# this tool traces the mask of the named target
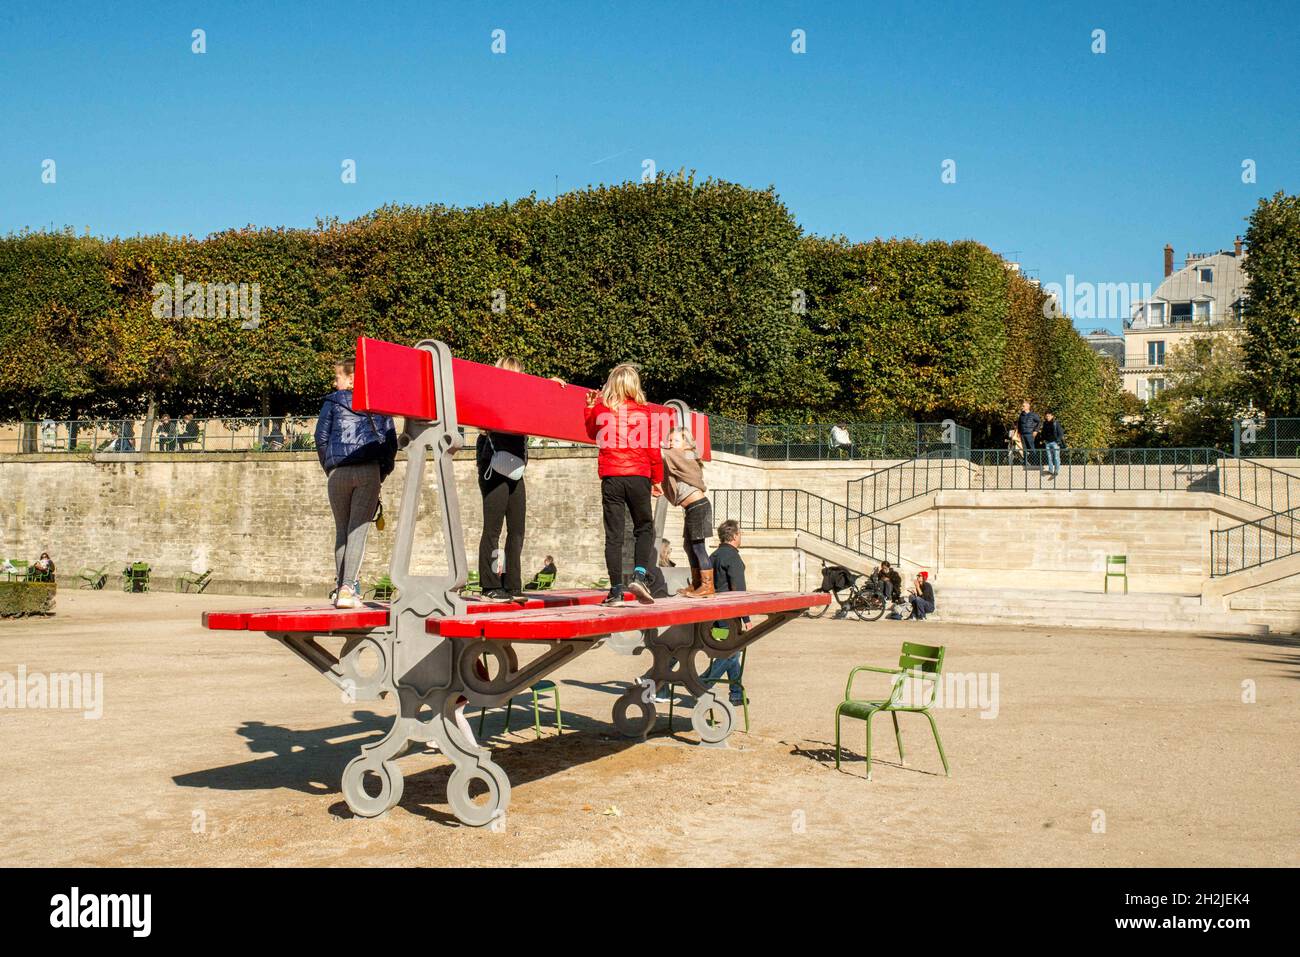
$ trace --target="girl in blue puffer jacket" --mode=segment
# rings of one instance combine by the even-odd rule
[[[352,392],[355,366],[351,359],[335,365],[335,391],[325,398],[316,426],[315,439],[319,460],[328,477],[328,496],[335,523],[336,608],[355,608],[360,606],[361,589],[358,577],[368,528],[378,508],[381,483],[394,468],[398,441],[392,419],[385,415],[353,411]]]

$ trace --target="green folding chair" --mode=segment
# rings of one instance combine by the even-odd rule
[[[1128,593],[1127,559],[1126,555],[1107,555],[1104,582],[1104,593],[1108,593],[1109,580],[1112,576],[1123,579],[1124,594]],[[1117,571],[1111,570],[1117,567]]]
[[[466,582],[462,589],[462,594],[467,595],[481,594],[482,590],[479,575],[477,571],[471,571],[467,573]]]
[[[367,590],[366,597],[372,600],[383,601],[391,601],[395,591],[395,587],[389,575],[385,574],[372,584],[372,586]]]
[[[88,588],[94,590],[100,590],[105,587],[107,579],[107,570],[109,566],[105,565],[97,569],[83,568],[79,574],[79,588]]]
[[[202,593],[210,582],[212,571],[208,570],[201,573],[184,573],[175,579],[175,591],[188,593],[192,591],[198,593]]]
[[[124,592],[137,592],[141,593],[149,591],[151,567],[146,562],[136,562],[127,566],[122,573]]]
[[[539,739],[542,735],[539,702],[540,695],[551,694],[556,717],[557,732],[563,732],[562,715],[558,685],[549,679],[541,679],[528,689],[531,693],[535,732]],[[503,734],[509,734],[514,697],[504,704],[506,714]],[[478,737],[482,738],[488,708],[484,707],[480,712],[478,727]]]
[[[549,590],[553,587],[556,576],[554,573],[538,573],[533,580],[525,585],[525,590]]]
[[[906,764],[897,715],[900,711],[924,714],[930,723],[946,776],[950,776],[949,767],[934,719],[929,710],[941,676],[945,648],[903,642],[898,668],[890,669],[871,666],[857,666],[850,672],[843,701],[837,706],[835,714],[835,762],[838,770],[841,763],[841,718],[845,716],[863,720],[866,726],[866,760],[867,780],[871,780],[871,718],[878,713],[889,712],[892,718],[901,761]],[[893,675],[889,697],[884,700],[853,699],[852,688],[855,676],[862,671]],[[904,696],[910,681],[920,682],[922,704],[917,704]]]
[[[743,677],[747,653],[747,649],[741,651],[740,662],[740,678],[734,679],[724,678],[708,679],[703,682],[710,686],[717,683],[727,684],[729,688],[740,685],[742,694],[742,707],[744,718],[744,729],[746,734],[750,732],[749,700],[748,695],[743,686]],[[670,683],[669,694],[669,728],[671,732],[674,713],[675,700]],[[728,629],[715,627],[711,630],[713,637],[717,640],[725,640],[728,635]],[[711,710],[708,717],[711,724],[713,720]]]

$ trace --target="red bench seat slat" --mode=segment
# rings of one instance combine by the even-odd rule
[[[676,598],[660,599],[652,604],[628,604],[621,606],[585,605],[579,608],[526,610],[510,614],[495,609],[485,612],[427,619],[426,630],[447,637],[517,640],[557,640],[586,638],[621,632],[714,620],[724,620],[749,615],[762,615],[801,610],[828,604],[830,595],[822,593],[747,593],[724,594],[705,599]]]
[[[329,605],[314,605],[283,609],[268,608],[228,612],[204,612],[202,625],[211,630],[233,630],[299,632],[319,634],[366,630],[387,626],[390,606],[383,602],[370,602],[357,609],[336,609]],[[598,604],[608,593],[603,590],[576,589],[540,592],[523,602],[503,603],[475,601],[467,604],[467,614],[479,614],[489,612],[508,614],[531,610],[544,610],[577,605]]]

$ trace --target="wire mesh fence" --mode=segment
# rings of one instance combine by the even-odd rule
[[[1300,551],[1296,537],[1300,527],[1300,509],[1291,509],[1274,514],[1262,519],[1211,532],[1211,560],[1212,576],[1219,577],[1293,555]]]
[[[765,460],[861,460],[924,457],[952,457],[968,454],[971,443],[971,431],[950,421],[937,423],[891,422],[754,424],[716,415],[709,415],[711,450]]]
[[[1073,448],[1054,450],[975,449],[966,458],[910,460],[847,483],[847,505],[869,516],[913,498],[943,490],[1008,491],[1218,491],[1220,451],[1201,448],[1165,449],[1103,449]]]
[[[147,419],[112,419],[48,420],[18,423],[0,431],[0,452],[64,454],[74,453],[205,452],[277,452],[314,450],[315,417],[285,416],[202,419],[186,416],[179,419],[157,417],[146,434]]]
[[[1257,458],[1300,458],[1300,418],[1258,418],[1239,418],[1234,421],[1234,454],[1240,457]]]

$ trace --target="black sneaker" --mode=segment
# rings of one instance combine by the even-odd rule
[[[645,604],[654,603],[655,599],[651,593],[650,587],[645,574],[641,572],[637,572],[634,576],[628,588],[640,603]]]
[[[491,602],[499,602],[497,603],[511,602],[515,600],[511,593],[503,589],[497,589],[482,593],[482,599]]]
[[[606,598],[602,600],[601,604],[609,606],[622,605],[624,602],[624,588],[620,585],[612,585]]]

